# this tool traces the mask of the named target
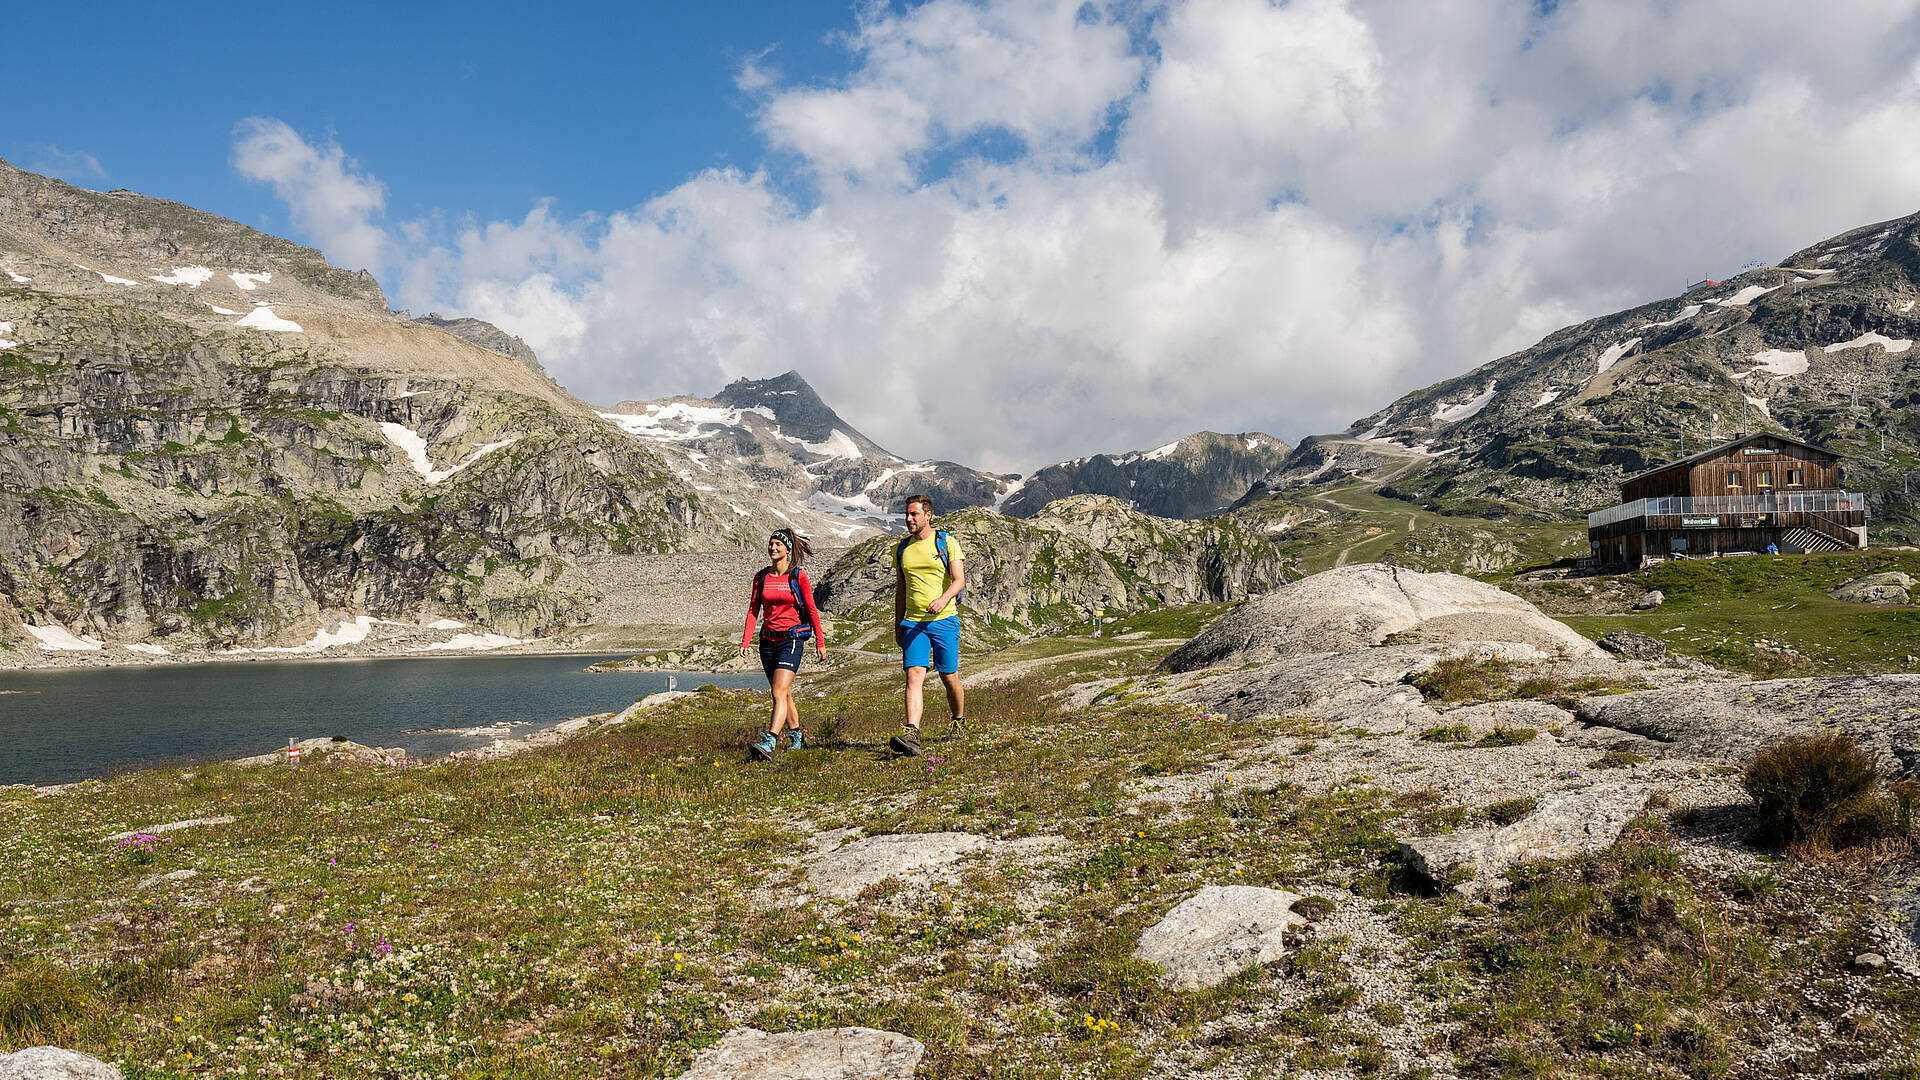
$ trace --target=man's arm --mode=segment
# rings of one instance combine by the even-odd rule
[[[928,614],[937,614],[945,609],[965,586],[964,563],[963,558],[955,557],[949,562],[949,584],[947,589],[929,605]]]

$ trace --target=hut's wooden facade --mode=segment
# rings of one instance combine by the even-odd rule
[[[1602,567],[1636,567],[1675,555],[1696,556],[1767,551],[1798,552],[1865,547],[1865,496],[1842,489],[1839,454],[1782,435],[1755,434],[1733,440],[1687,458],[1643,472],[1620,483],[1621,504],[1589,515],[1590,550]]]

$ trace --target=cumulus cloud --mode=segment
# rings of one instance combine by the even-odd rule
[[[276,119],[255,117],[242,120],[235,129],[232,162],[237,171],[248,179],[270,183],[280,199],[288,205],[293,225],[320,246],[332,261],[349,269],[384,269],[388,238],[378,221],[385,204],[385,187],[373,178],[360,174],[356,164],[332,141],[316,147],[285,123]]]
[[[539,206],[522,221],[397,231],[409,303],[475,313],[527,338],[562,383],[592,401],[714,391],[728,379],[798,369],[855,424],[895,451],[1018,470],[1096,450],[1147,447],[1192,430],[1262,428],[1290,437],[1342,428],[1401,393],[1495,358],[1574,320],[1676,292],[1686,282],[1920,206],[1920,146],[1904,136],[1920,118],[1920,0],[1834,0],[1814,20],[1790,0],[1401,4],[1378,0],[1069,0],[932,0],[907,7],[863,7],[840,79],[804,84],[775,78],[757,55],[738,70],[770,154],[761,171],[708,170],[637,207],[569,220]],[[377,218],[379,188],[330,147],[261,157],[308,163],[260,174],[335,177],[282,191],[292,204],[349,207],[308,227],[337,261]]]

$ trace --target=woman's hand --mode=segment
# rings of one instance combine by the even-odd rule
[[[825,662],[826,656],[826,652],[823,644],[816,642],[816,657],[820,662]]]
[[[739,655],[743,658],[747,656],[748,652],[748,646],[746,643],[742,643],[739,647]]]

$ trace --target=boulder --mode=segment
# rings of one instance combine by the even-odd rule
[[[1281,587],[1240,606],[1174,652],[1162,665],[1171,671],[1265,663],[1285,657],[1340,651],[1380,645],[1392,637],[1397,643],[1488,641],[1524,643],[1544,651],[1580,657],[1600,655],[1591,642],[1513,594],[1461,575],[1418,572],[1381,564],[1365,564],[1332,569]]]
[[[1437,883],[1465,874],[1474,888],[1481,888],[1513,866],[1523,861],[1569,859],[1603,851],[1614,843],[1627,822],[1643,810],[1652,789],[1648,785],[1632,784],[1567,791],[1547,796],[1533,811],[1504,827],[1461,830],[1439,836],[1401,839],[1400,850],[1412,868]]]
[[[0,1080],[121,1080],[123,1074],[115,1067],[83,1053],[51,1046],[38,1046],[7,1054],[0,1054]]]
[[[1238,719],[1272,716],[1303,717],[1374,734],[1395,734],[1444,722],[1439,714],[1406,679],[1446,658],[1467,655],[1542,662],[1550,657],[1531,645],[1508,642],[1481,642],[1462,645],[1421,644],[1387,646],[1299,656],[1243,671],[1187,676],[1195,681],[1169,689],[1172,698]],[[1566,721],[1566,714],[1543,702],[1495,702],[1445,714],[1448,722],[1471,722],[1473,717],[1499,718],[1505,725],[1556,726]]]
[[[1648,591],[1635,601],[1633,605],[1633,610],[1651,610],[1663,606],[1665,599],[1664,593],[1660,590],[1654,589]]]
[[[843,1027],[786,1033],[770,1033],[752,1028],[737,1028],[727,1032],[720,1042],[698,1056],[678,1080],[910,1080],[926,1050],[923,1044],[909,1036],[863,1027]]]
[[[1195,990],[1217,985],[1247,968],[1281,959],[1286,953],[1285,935],[1289,930],[1306,926],[1306,920],[1290,909],[1302,898],[1290,892],[1250,886],[1206,886],[1143,933],[1132,956],[1161,966],[1163,981],[1177,990]]]
[[[1681,756],[1741,766],[1766,746],[1787,736],[1847,732],[1909,774],[1920,774],[1920,674],[1894,674],[1739,682],[1705,683],[1582,699],[1575,710],[1579,725],[1566,732],[1570,740],[1610,748],[1625,734],[1645,740],[1635,751]]]
[[[1615,630],[1604,635],[1595,642],[1602,649],[1630,659],[1643,660],[1658,660],[1667,654],[1666,644],[1651,636],[1630,631]]]
[[[1906,604],[1911,602],[1910,592],[1916,581],[1910,576],[1898,571],[1869,575],[1851,580],[1829,591],[1828,595],[1838,600],[1862,603],[1889,603]]]
[[[834,899],[851,900],[868,887],[892,877],[898,877],[947,865],[989,845],[990,841],[978,835],[956,832],[888,834],[870,837],[847,844],[815,860],[807,870],[808,883],[820,894]]]

